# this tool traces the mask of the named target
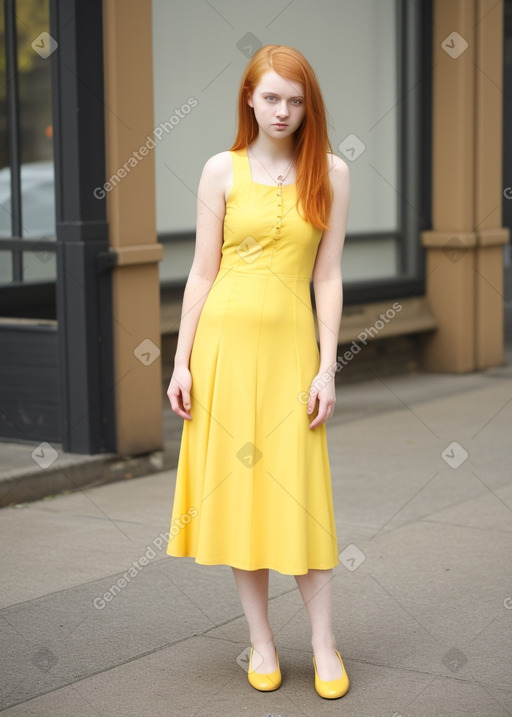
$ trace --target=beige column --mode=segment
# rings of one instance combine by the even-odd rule
[[[154,126],[153,105],[152,27],[150,0],[104,0],[104,38],[107,207],[110,248],[118,256],[113,272],[113,291],[116,410],[118,453],[125,455],[134,455],[162,449],[162,395],[160,349],[160,303],[158,264],[162,257],[162,247],[156,240],[154,145],[150,140]]]
[[[501,227],[502,177],[502,75],[503,4],[492,0],[434,0],[433,95],[433,230],[422,232],[422,243],[427,249],[426,265],[427,296],[440,328],[424,342],[422,364],[426,370],[464,372],[501,364],[503,357],[503,245],[508,240],[508,230]]]
[[[476,333],[475,368],[482,369],[501,364],[503,360],[504,340],[504,317],[503,246],[509,240],[509,229],[502,227],[503,182],[502,177],[503,139],[503,66],[504,12],[503,1],[497,4],[492,0],[477,0],[476,5],[477,23],[475,36],[477,63],[475,71],[476,105],[475,210],[475,225],[478,239],[475,261],[475,282],[476,305],[475,328]]]

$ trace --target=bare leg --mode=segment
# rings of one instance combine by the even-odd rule
[[[255,672],[266,674],[274,672],[277,668],[274,639],[268,619],[268,591],[269,573],[268,569],[248,571],[232,568],[243,609],[249,625],[251,643],[255,651],[262,661],[255,655],[253,661],[253,665]]]
[[[309,570],[307,574],[294,576],[303,600],[311,623],[312,633],[312,644],[317,668],[320,678],[327,681],[338,679],[342,673],[341,666],[335,652],[336,645],[332,627],[332,580],[333,574],[332,570]]]

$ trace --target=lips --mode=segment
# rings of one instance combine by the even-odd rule
[[[282,128],[286,127],[289,125],[282,123],[274,123],[273,127],[274,126]]]

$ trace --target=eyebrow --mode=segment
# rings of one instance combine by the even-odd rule
[[[267,90],[268,91],[263,90],[262,93],[263,94],[270,94],[278,97],[282,96],[278,93],[273,91]],[[295,95],[297,96],[290,97],[290,99],[304,99],[304,96],[300,95]]]

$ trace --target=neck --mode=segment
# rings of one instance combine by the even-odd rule
[[[289,162],[293,156],[295,147],[294,144],[294,137],[292,136],[280,139],[274,139],[260,132],[255,140],[251,143],[250,148],[259,159],[277,163],[280,162]]]

